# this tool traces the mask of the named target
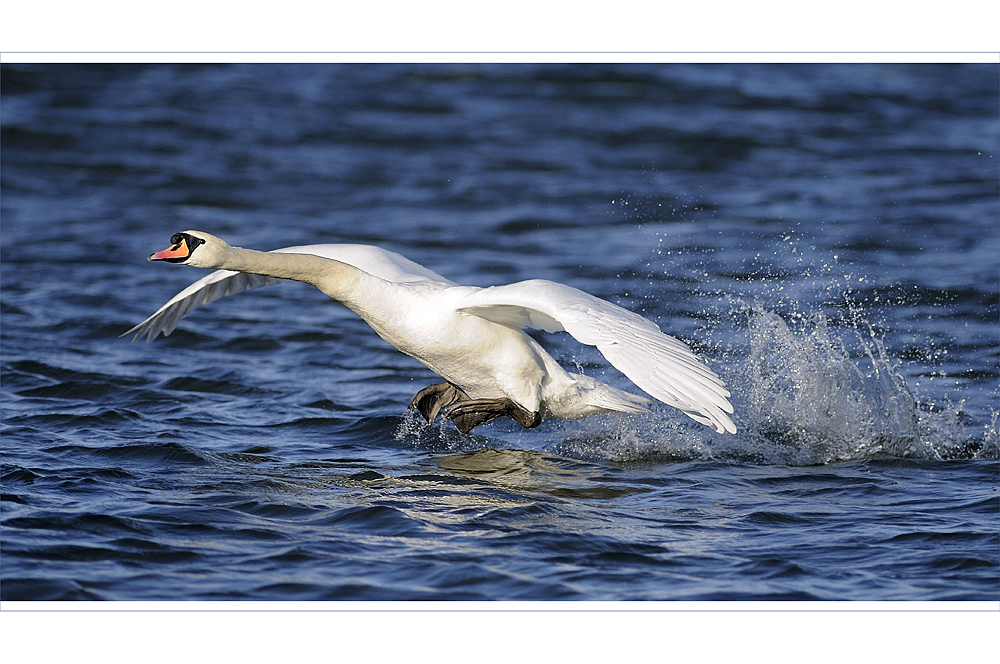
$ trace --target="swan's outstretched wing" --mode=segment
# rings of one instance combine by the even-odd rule
[[[278,283],[283,280],[227,270],[217,270],[187,287],[175,296],[142,323],[125,332],[122,336],[134,333],[133,343],[145,334],[150,342],[162,332],[166,337],[172,332],[181,320],[199,305],[207,304],[221,297],[264,286]],[[333,244],[289,247],[274,251],[278,253],[306,253],[336,260],[349,264],[377,277],[396,283],[424,283],[438,285],[442,287],[456,285],[449,280],[398,254],[371,245]]]
[[[147,335],[147,343],[151,341],[162,332],[167,337],[176,327],[180,320],[201,304],[207,304],[221,297],[263,286],[277,283],[282,280],[226,270],[217,270],[192,284],[173,297],[150,317],[121,335],[126,336],[134,332],[133,343],[143,335]]]
[[[550,331],[566,331],[579,342],[597,347],[607,360],[639,387],[656,398],[681,410],[690,417],[721,432],[735,433],[736,429],[728,414],[734,411],[727,398],[731,396],[723,381],[702,362],[683,342],[662,333],[655,324],[636,314],[571,287],[544,280],[532,280],[509,285],[482,289],[451,288],[457,310],[517,329],[532,327]]]

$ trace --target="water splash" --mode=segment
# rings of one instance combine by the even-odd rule
[[[716,368],[732,390],[737,435],[719,435],[664,406],[642,416],[609,415],[547,424],[557,440],[548,444],[519,437],[517,447],[541,445],[557,455],[576,459],[603,460],[626,465],[697,460],[768,464],[815,465],[852,460],[906,458],[919,459],[1000,458],[1000,435],[997,430],[997,414],[981,434],[963,418],[962,402],[933,405],[922,403],[914,394],[884,342],[858,306],[847,301],[846,316],[832,318],[821,312],[780,314],[761,304],[732,303],[727,325],[715,327],[710,336],[729,338]],[[395,438],[434,451],[469,451],[496,444],[486,429],[476,436],[462,436],[445,424],[428,427],[414,415],[401,422]]]
[[[599,418],[563,425],[563,438],[555,451],[570,456],[589,458],[602,457],[625,464],[677,460],[718,460],[769,464],[814,465],[853,460],[899,458],[927,459],[1000,458],[1000,435],[997,430],[997,412],[985,430],[971,426],[962,409],[962,401],[939,404],[924,403],[914,394],[881,336],[865,316],[862,309],[846,295],[837,315],[830,316],[820,311],[805,314],[787,306],[781,314],[760,303],[749,304],[732,298],[725,321],[707,332],[721,358],[712,366],[724,377],[732,392],[738,433],[734,436],[720,435],[688,422],[666,407],[642,417]]]
[[[397,426],[393,435],[394,440],[398,443],[422,449],[434,453],[459,453],[480,450],[491,446],[491,439],[483,435],[486,430],[478,430],[462,435],[452,423],[442,416],[429,426],[415,411],[408,410]]]
[[[833,329],[825,315],[817,313],[789,321],[759,306],[746,311],[749,348],[740,377],[733,386],[742,396],[744,437],[766,447],[767,442],[788,449],[788,463],[817,463],[883,456],[933,458],[938,456],[932,445],[921,437],[917,401],[889,357],[881,340],[872,331],[868,339],[853,325],[853,340]]]

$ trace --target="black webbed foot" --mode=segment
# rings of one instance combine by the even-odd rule
[[[457,401],[470,400],[469,396],[450,383],[446,382],[429,386],[421,390],[414,396],[409,405],[409,410],[417,409],[429,425],[433,422],[441,409],[453,404]]]
[[[442,414],[453,422],[462,434],[466,434],[477,426],[502,416],[510,417],[524,428],[533,428],[539,425],[542,419],[539,413],[532,413],[524,409],[508,398],[494,399],[472,399],[468,398],[444,408]]]

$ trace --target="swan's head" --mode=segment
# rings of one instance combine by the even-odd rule
[[[171,246],[167,249],[151,254],[147,257],[147,261],[162,261],[190,265],[195,267],[212,268],[219,266],[231,247],[221,239],[204,232],[192,230],[174,234],[170,240]]]

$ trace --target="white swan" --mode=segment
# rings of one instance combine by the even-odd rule
[[[509,416],[523,426],[532,428],[548,417],[572,419],[605,412],[642,413],[649,400],[563,369],[523,328],[568,332],[580,343],[596,346],[607,360],[647,393],[721,433],[737,431],[727,413],[734,413],[723,381],[681,342],[662,333],[655,324],[631,312],[568,286],[539,279],[490,288],[463,287],[395,253],[369,245],[330,244],[293,247],[264,252],[233,247],[216,237],[196,230],[172,235],[170,247],[147,258],[217,270],[180,292],[146,320],[125,333],[153,340],[160,332],[167,336],[192,309],[223,296],[289,279],[309,283],[358,314],[379,336],[404,353],[416,359],[447,381],[421,390],[410,403],[430,424],[440,411],[464,433],[498,416]]]

